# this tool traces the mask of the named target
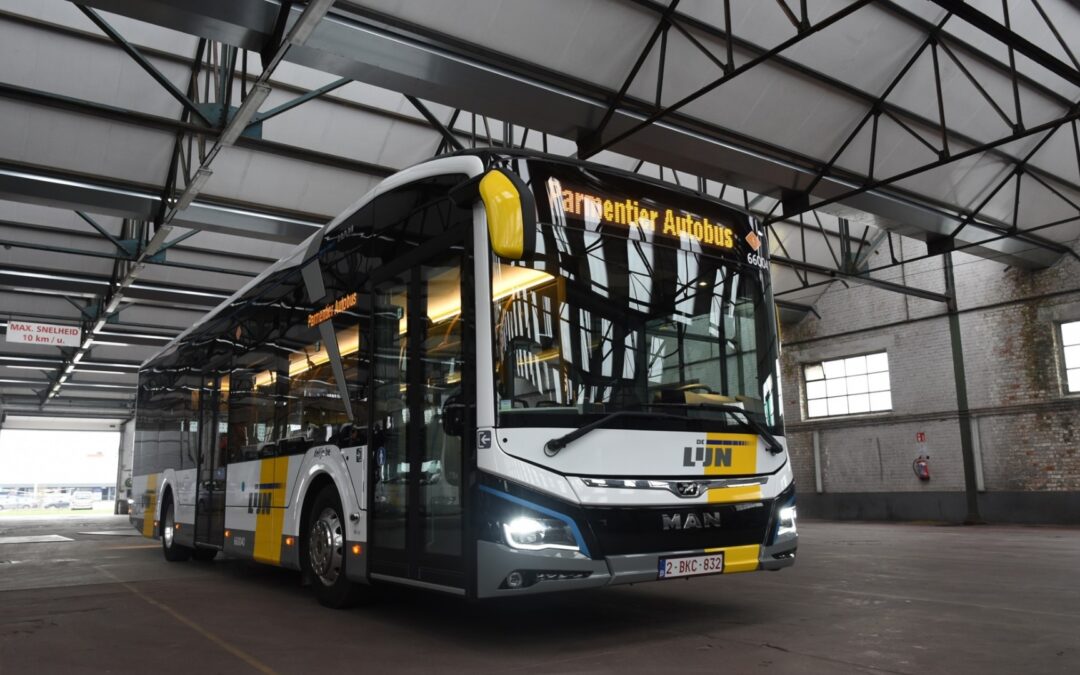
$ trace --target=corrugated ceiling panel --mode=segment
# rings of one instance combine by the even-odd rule
[[[170,159],[173,137],[169,134],[100,119],[80,116],[7,100],[0,100],[0,119],[4,120],[4,133],[0,134],[0,157],[14,161],[60,168],[65,170],[142,183],[163,184]]]
[[[268,158],[265,154],[234,147],[222,151],[213,165],[214,174],[207,183],[203,193],[273,207],[334,216],[376,184],[377,179],[344,170],[286,158]]]
[[[111,43],[104,44],[10,21],[0,18],[0,79],[7,83],[71,97],[177,119],[181,109],[180,104],[173,98],[126,54]],[[180,89],[186,89],[188,67],[168,61],[151,58],[151,62]]]

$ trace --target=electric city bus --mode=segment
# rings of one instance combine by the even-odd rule
[[[601,166],[528,152],[470,151],[436,158],[393,175],[170,343],[139,370],[131,521],[146,537],[159,538],[168,561],[226,555],[301,570],[324,605],[345,606],[369,584],[406,584],[479,599],[713,574],[781,569],[794,563],[797,541],[793,477],[783,435],[777,326],[770,283],[766,235],[751,218],[704,195]]]

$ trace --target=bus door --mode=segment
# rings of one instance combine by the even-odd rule
[[[225,444],[226,436],[218,430],[227,423],[227,398],[221,395],[218,379],[211,379],[201,398],[199,414],[199,459],[197,475],[195,542],[219,548],[223,546],[225,492]]]
[[[444,242],[428,257],[409,255],[384,267],[369,283],[373,299],[373,394],[371,442],[372,490],[369,568],[374,579],[385,576],[464,591],[463,538],[463,443],[472,439],[464,430],[463,387],[470,377],[463,366],[472,350],[465,347],[462,313],[462,255],[460,239],[451,247]]]

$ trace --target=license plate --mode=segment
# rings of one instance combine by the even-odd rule
[[[658,579],[723,573],[724,557],[723,552],[712,554],[674,558],[659,558]]]

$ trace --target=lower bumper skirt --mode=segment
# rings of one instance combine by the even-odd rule
[[[797,539],[793,538],[770,546],[755,545],[730,547],[705,551],[681,551],[611,556],[601,560],[594,560],[577,553],[562,551],[529,551],[513,549],[505,545],[486,541],[478,542],[477,572],[478,576],[477,595],[481,598],[504,597],[652,581],[657,580],[660,558],[698,555],[723,551],[725,555],[724,574],[760,570],[774,570],[794,565]],[[511,573],[520,574],[521,586],[514,588],[508,583]]]

